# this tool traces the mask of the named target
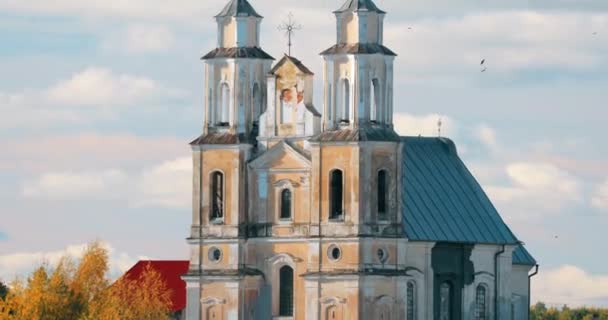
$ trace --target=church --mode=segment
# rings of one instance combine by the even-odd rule
[[[456,145],[446,137],[400,137],[393,128],[394,65],[397,54],[383,44],[385,13],[371,0],[348,0],[335,12],[335,43],[320,54],[323,60],[321,106],[313,105],[315,74],[295,57],[286,54],[276,60],[264,50],[259,36],[262,17],[247,0],[231,0],[215,18],[217,25],[217,47],[204,56],[204,125],[202,134],[191,143],[193,155],[193,200],[192,223],[187,240],[190,250],[189,270],[182,278],[187,286],[185,317],[189,320],[246,320],[250,319],[313,320],[399,319],[410,320],[528,320],[530,280],[537,264],[500,216],[488,197],[458,156]]]

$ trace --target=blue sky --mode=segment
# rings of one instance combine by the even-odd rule
[[[62,0],[51,2],[39,0],[0,1],[0,149],[0,277],[6,280],[23,273],[42,260],[52,261],[64,253],[78,254],[85,243],[97,239],[105,241],[112,254],[113,273],[118,274],[139,258],[184,259],[189,255],[185,244],[190,216],[190,166],[188,142],[200,133],[202,121],[202,64],[199,58],[214,47],[216,29],[212,16],[220,11],[225,1],[182,0],[178,3],[161,0]],[[608,145],[605,141],[608,88],[608,2],[599,0],[560,0],[514,1],[458,0],[376,1],[387,12],[385,44],[399,54],[395,66],[395,123],[399,133],[414,135],[435,135],[437,118],[443,117],[445,134],[454,139],[462,157],[484,187],[507,222],[540,262],[542,272],[534,287],[535,298],[556,304],[608,304],[608,258],[601,254],[601,238],[608,226]],[[286,50],[286,40],[276,28],[290,10],[305,28],[296,35],[293,53],[320,76],[322,59],[317,54],[333,44],[334,20],[330,12],[340,6],[340,1],[283,1],[279,9],[271,0],[255,0],[251,2],[265,18],[262,33],[263,48],[277,58]],[[321,77],[317,76],[315,102],[320,110]],[[482,74],[478,63],[485,57],[488,71]]]

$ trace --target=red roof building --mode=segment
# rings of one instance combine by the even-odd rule
[[[189,265],[189,261],[140,261],[123,275],[128,279],[139,279],[145,268],[149,264],[155,271],[159,273],[166,284],[172,291],[172,306],[171,311],[174,313],[184,310],[186,306],[186,284],[180,277],[188,272]]]

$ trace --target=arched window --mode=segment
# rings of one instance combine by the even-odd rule
[[[285,189],[281,192],[280,213],[280,218],[283,219],[290,219],[291,217],[292,203],[292,194],[291,190],[287,189]]]
[[[415,320],[416,310],[416,300],[415,296],[416,290],[415,285],[413,281],[409,281],[407,284],[407,320]]]
[[[293,316],[293,305],[294,295],[293,286],[294,282],[293,269],[288,266],[284,266],[280,269],[279,274],[279,316]]]
[[[337,316],[336,312],[337,308],[336,306],[331,306],[326,309],[326,316],[325,318],[329,320],[337,320]]]
[[[253,121],[258,121],[259,116],[262,112],[262,94],[261,96],[260,91],[259,84],[255,83],[252,90],[252,104],[253,108],[252,113]]]
[[[335,115],[336,115],[334,104],[332,102],[332,86],[333,85],[329,84],[328,89],[328,100],[327,105],[329,106],[328,108],[329,110],[327,111],[329,120],[332,121],[335,119]]]
[[[219,116],[219,119],[217,119],[217,124],[225,126],[229,124],[230,106],[230,98],[231,98],[229,85],[223,82],[220,86],[220,98],[217,104],[219,108],[216,112],[216,116]]]
[[[338,104],[338,111],[337,118],[338,122],[343,123],[348,123],[350,120],[350,84],[348,79],[342,79],[340,87],[340,94]]]
[[[379,114],[380,96],[379,87],[379,83],[378,79],[373,79],[371,83],[370,97],[371,109],[370,120],[378,122],[380,119]]]
[[[213,101],[213,93],[211,88],[209,88],[208,93],[207,100],[208,98],[208,118],[206,119],[208,124],[213,125],[215,124],[216,115],[215,114],[217,108],[214,108]]]
[[[342,219],[344,214],[343,205],[343,172],[340,170],[333,170],[330,175],[330,219]]]
[[[211,211],[210,216],[211,220],[216,220],[223,219],[224,215],[223,208],[224,210],[224,175],[220,172],[214,172],[211,176]]]
[[[477,286],[476,295],[476,302],[475,319],[478,320],[487,320],[487,294],[486,287],[482,285]]]
[[[377,206],[378,220],[386,221],[388,217],[388,175],[386,170],[379,170],[377,178]]]
[[[440,286],[440,290],[439,294],[440,298],[439,305],[439,320],[452,320],[452,285],[448,282],[443,282]]]

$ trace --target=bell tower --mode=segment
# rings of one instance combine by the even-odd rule
[[[260,48],[260,25],[263,18],[255,10],[247,0],[231,0],[219,14],[215,16],[218,32],[217,47],[202,58],[205,62],[205,133],[226,133],[234,135],[239,135],[243,138],[256,138],[259,117],[266,102],[265,97],[266,75],[270,69],[273,58]]]
[[[393,96],[393,62],[396,54],[383,45],[383,28],[385,12],[381,10],[370,0],[348,0],[342,7],[334,12],[337,20],[336,39],[335,45],[321,53],[324,58],[325,102],[323,130],[333,130],[347,128],[353,129],[361,127],[379,127],[392,128]]]
[[[186,320],[243,319],[253,319],[254,306],[262,275],[245,267],[245,249],[248,201],[247,196],[247,164],[252,158],[257,142],[259,118],[266,102],[266,76],[270,70],[273,58],[260,48],[260,26],[262,18],[247,0],[231,0],[215,18],[218,32],[217,47],[202,58],[205,64],[205,80],[204,123],[202,135],[191,143],[193,154],[193,205],[191,230],[188,241],[191,251],[189,272],[183,278],[187,284],[187,299]]]

